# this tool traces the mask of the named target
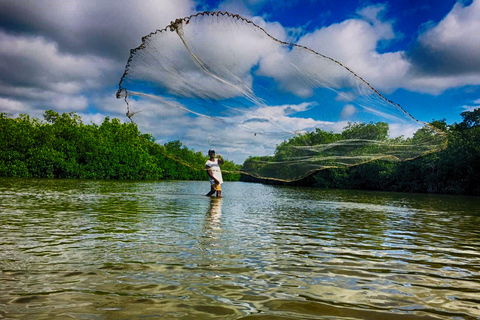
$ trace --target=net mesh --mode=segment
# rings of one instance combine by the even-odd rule
[[[289,181],[298,180],[321,169],[352,166],[379,159],[403,161],[443,149],[446,144],[446,135],[435,127],[416,119],[398,105],[388,100],[350,68],[335,60],[306,47],[277,40],[256,24],[240,16],[224,12],[203,12],[189,17],[178,19],[162,30],[157,30],[142,38],[142,44],[131,52],[117,92],[117,98],[124,98],[127,105],[127,116],[138,124],[141,130],[151,133],[162,142],[177,140],[194,149],[204,151],[213,148],[235,162],[244,163],[241,172],[255,177]]]

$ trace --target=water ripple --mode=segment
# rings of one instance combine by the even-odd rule
[[[1,178],[0,184],[0,317],[11,319],[135,319],[139,318],[220,319],[480,319],[480,313],[480,208],[480,199],[474,198],[279,187],[240,183],[224,183],[224,199],[210,199],[203,196],[208,187],[206,182],[122,182],[10,179]]]

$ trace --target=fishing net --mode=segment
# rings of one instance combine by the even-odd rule
[[[443,149],[446,142],[445,134],[434,127],[414,118],[398,105],[388,100],[350,68],[335,60],[303,46],[277,40],[256,24],[240,16],[224,12],[205,12],[174,21],[164,29],[155,31],[144,37],[140,46],[132,50],[117,92],[117,98],[124,98],[127,104],[127,116],[138,125],[141,130],[153,134],[159,142],[178,140],[192,149],[203,151],[213,148],[231,160],[243,164],[241,172],[255,177],[291,181],[300,179],[320,169],[352,166],[380,159],[403,161]]]

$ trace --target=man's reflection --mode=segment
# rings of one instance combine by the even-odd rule
[[[203,232],[199,240],[199,249],[203,253],[199,255],[198,265],[210,267],[218,265],[217,264],[219,250],[223,245],[220,240],[222,229],[221,224],[222,206],[222,198],[213,197],[209,199],[211,202],[205,217]]]
[[[221,206],[222,202],[222,198],[210,198],[210,205],[209,210],[207,214],[205,227],[207,231],[210,230],[220,230],[221,228],[221,220],[220,222],[222,212],[222,208]]]

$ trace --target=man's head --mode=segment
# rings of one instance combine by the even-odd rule
[[[214,157],[215,155],[215,150],[211,149],[208,151],[209,158],[210,157]]]

